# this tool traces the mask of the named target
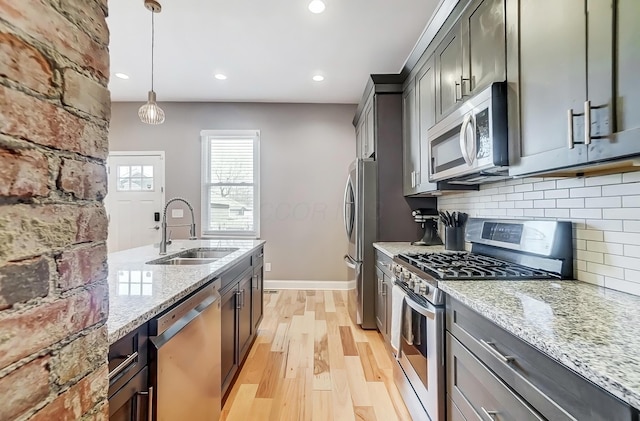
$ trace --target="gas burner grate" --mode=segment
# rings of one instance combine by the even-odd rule
[[[486,280],[527,279],[549,279],[560,277],[553,273],[508,262],[482,255],[465,252],[447,252],[445,253],[403,254],[397,256],[402,260],[417,268],[442,280],[475,280],[479,279]]]

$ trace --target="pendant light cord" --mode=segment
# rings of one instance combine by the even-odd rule
[[[151,89],[153,92],[154,88],[154,46],[155,42],[154,41],[155,37],[154,32],[155,32],[154,25],[154,18],[155,12],[152,11],[151,14],[152,19],[151,20],[152,33],[152,37],[151,64]]]

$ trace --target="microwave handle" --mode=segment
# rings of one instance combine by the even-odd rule
[[[472,122],[472,118],[471,114],[467,114],[464,118],[463,122],[461,126],[460,135],[460,147],[463,158],[468,166],[472,166],[473,162],[468,152],[467,145],[467,131],[468,127]]]

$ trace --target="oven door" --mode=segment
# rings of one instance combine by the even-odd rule
[[[416,302],[408,295],[403,306],[400,352],[398,361],[431,421],[444,421],[445,405],[444,377],[445,373],[444,350],[444,308],[431,305],[425,306]]]

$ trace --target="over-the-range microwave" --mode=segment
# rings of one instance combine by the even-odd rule
[[[509,160],[508,149],[507,110],[507,82],[492,83],[493,84],[466,101],[457,109],[427,131],[427,143],[430,161],[429,176],[430,181],[445,181],[457,184],[479,184],[508,178],[508,166]]]

